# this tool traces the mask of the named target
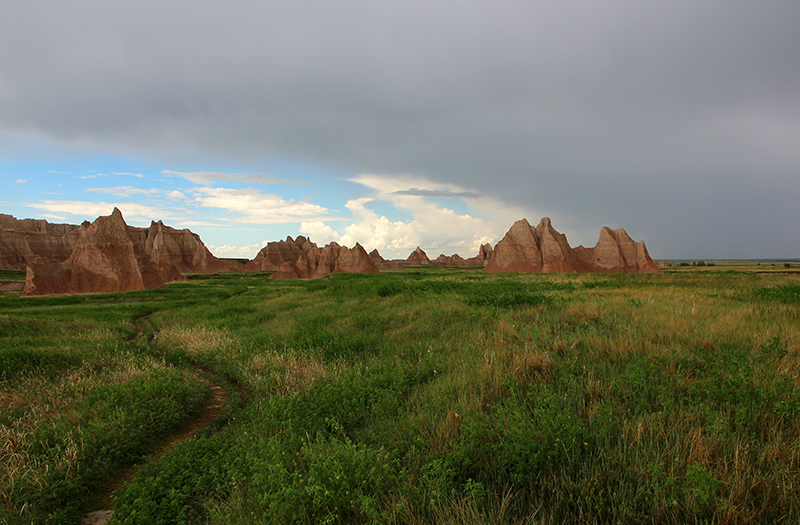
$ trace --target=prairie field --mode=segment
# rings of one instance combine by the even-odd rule
[[[778,267],[720,265],[666,269],[664,275],[488,274],[472,269],[413,268],[376,274],[337,274],[315,281],[268,280],[266,272],[196,275],[163,289],[119,294],[25,298],[14,292],[0,297],[0,524],[78,523],[87,511],[113,507],[113,524],[385,523],[389,524],[796,523],[800,522],[800,275]],[[176,441],[159,456],[151,454],[201,418],[218,386],[226,391],[225,408],[190,439]],[[3,279],[20,281],[20,273],[3,272]]]

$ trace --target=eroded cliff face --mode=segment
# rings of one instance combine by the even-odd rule
[[[41,295],[120,292],[160,287],[164,287],[164,281],[160,275],[155,263],[147,258],[135,244],[120,211],[116,207],[111,215],[98,217],[83,233],[69,257],[63,263],[47,258],[39,258],[28,263],[24,295]]]
[[[254,259],[250,261],[245,265],[245,269],[249,271],[277,271],[284,262],[295,262],[302,256],[306,255],[317,246],[304,236],[298,236],[296,240],[289,236],[285,240],[274,242],[270,242],[263,248],[259,252]]]
[[[492,255],[492,247],[489,243],[480,246],[478,254],[474,257],[465,259],[458,254],[457,253],[449,256],[441,254],[435,259],[431,261],[431,265],[442,267],[477,267],[486,266]]]
[[[236,268],[237,263],[218,259],[209,251],[198,235],[187,229],[180,230],[164,225],[162,221],[152,221],[150,227],[145,229],[128,226],[128,230],[136,246],[141,247],[143,255],[155,264],[162,272],[171,268],[175,268],[181,273],[206,273],[230,271]]]
[[[495,246],[489,262],[486,267],[486,272],[551,272],[572,273],[576,272],[597,273],[660,273],[660,269],[650,257],[643,241],[633,241],[623,229],[612,230],[607,227],[602,227],[598,242],[594,248],[579,247],[572,249],[569,245],[565,236],[554,229],[549,218],[544,217],[535,229],[525,219],[515,222],[503,238]]]
[[[86,222],[80,225],[62,224],[52,224],[45,220],[27,219],[19,220],[10,215],[0,214],[0,269],[24,270],[29,262],[37,258],[45,258],[57,262],[63,262],[68,258],[74,249],[80,237],[90,223]]]
[[[402,268],[402,264],[398,261],[394,260],[385,260],[380,254],[376,248],[373,251],[369,253],[369,256],[374,265],[379,269],[398,269]]]
[[[0,262],[3,268],[27,268],[25,295],[114,292],[164,286],[164,282],[183,279],[182,273],[206,273],[241,269],[276,272],[271,278],[318,278],[334,272],[378,273],[378,267],[402,267],[397,261],[385,261],[375,249],[370,255],[358,243],[351,249],[332,243],[321,249],[304,236],[268,243],[253,260],[244,265],[215,258],[196,234],[188,230],[177,230],[154,220],[148,228],[137,228],[126,225],[120,211],[116,207],[111,215],[78,225],[50,224],[46,221],[27,219],[20,221],[8,215],[0,215]],[[467,266],[485,266],[486,272],[549,272],[660,273],[659,267],[650,257],[643,241],[636,242],[622,229],[602,228],[597,244],[593,248],[570,247],[565,236],[554,229],[549,218],[544,217],[534,229],[525,218],[515,223],[493,249],[489,244],[482,245],[476,258],[464,259],[457,254],[450,256],[441,255],[433,262],[419,246],[409,256],[404,265]]]
[[[361,245],[357,243],[353,248],[343,247],[334,242],[321,249],[316,247],[312,248],[309,252],[298,257],[296,261],[287,261],[281,264],[277,272],[270,276],[271,279],[284,279],[288,278],[303,279],[311,279],[324,277],[330,273],[379,273],[379,269],[375,265],[370,257]]]
[[[52,263],[65,262],[72,254],[81,238],[92,223],[87,221],[80,225],[51,224],[44,220],[25,219],[18,220],[11,216],[0,214],[0,269],[24,269],[36,260],[38,265],[43,265],[42,258]],[[204,273],[236,270],[236,263],[219,260],[211,254],[198,235],[187,229],[179,230],[165,225],[160,221],[153,221],[148,229],[125,225],[138,257],[145,257],[155,264],[165,278],[174,277],[174,268],[179,273]]]
[[[621,228],[614,230],[604,226],[601,230],[598,242],[593,248],[584,248],[580,246],[576,249],[576,253],[582,262],[597,272],[608,273],[661,273],[658,264],[651,259],[643,241],[636,242]]]
[[[431,265],[431,261],[425,252],[418,246],[417,246],[415,250],[409,255],[403,264],[406,266],[427,266]]]

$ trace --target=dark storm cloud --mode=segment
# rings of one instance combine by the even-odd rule
[[[558,2],[133,2],[5,2],[0,11],[0,139],[24,133],[76,144],[95,143],[112,150],[174,161],[214,157],[254,164],[269,155],[341,165],[356,172],[413,173],[531,206],[550,214],[572,217],[573,227],[623,226],[636,238],[645,238],[656,256],[740,257],[800,255],[799,213],[794,201],[800,193],[800,34],[799,2],[681,1],[659,2],[598,2],[586,0]]]

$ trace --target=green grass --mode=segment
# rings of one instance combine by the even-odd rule
[[[0,283],[7,282],[24,282],[26,273],[25,271],[13,270],[0,270]]]
[[[271,281],[264,273],[201,275],[162,290],[92,296],[45,298],[0,297],[0,351],[4,469],[0,484],[0,523],[72,522],[107,480],[196,413],[209,392],[192,370],[212,370],[244,392],[205,433],[146,463],[115,496],[115,523],[764,523],[796,523],[800,516],[800,311],[796,275],[733,272],[721,265],[656,275],[489,275],[478,271],[418,268],[372,275],[338,274],[316,281]],[[142,337],[133,345],[123,343],[135,334],[134,319],[144,316],[160,335],[152,349]]]

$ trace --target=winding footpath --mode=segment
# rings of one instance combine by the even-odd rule
[[[193,364],[196,377],[207,384],[211,392],[210,398],[198,417],[186,426],[169,436],[150,453],[149,458],[157,460],[177,443],[185,441],[193,437],[217,418],[228,404],[229,398],[228,392],[221,386],[215,382],[214,378],[217,374],[212,371]],[[142,461],[117,474],[110,484],[99,493],[90,508],[98,509],[85,514],[81,520],[81,525],[106,525],[110,520],[114,512],[111,508],[113,504],[112,493],[127,483],[145,460],[144,457]],[[154,347],[158,337],[158,333],[146,318],[134,319],[137,332],[135,337],[125,343],[132,344],[145,334],[142,325],[142,320],[150,326],[150,333],[149,346]]]

